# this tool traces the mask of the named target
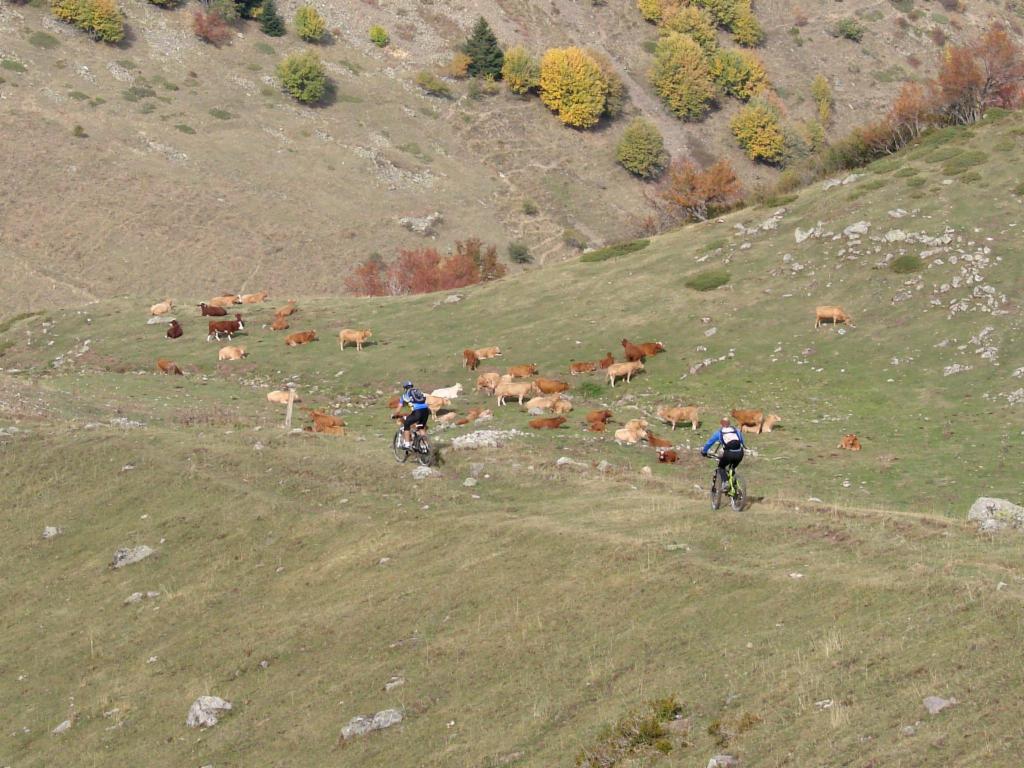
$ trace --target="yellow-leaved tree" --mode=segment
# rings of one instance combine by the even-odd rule
[[[750,159],[775,164],[783,159],[785,148],[785,138],[780,110],[767,99],[760,97],[750,101],[731,121],[731,129],[738,142]]]
[[[590,54],[578,47],[548,49],[542,57],[539,83],[541,100],[550,109],[555,112],[563,123],[578,128],[590,128],[597,124],[605,108],[608,83],[601,66]]]
[[[672,113],[685,120],[695,120],[704,116],[715,96],[715,86],[711,78],[705,52],[691,36],[675,32],[671,32],[659,40],[655,49],[655,63],[650,75],[654,87]]]

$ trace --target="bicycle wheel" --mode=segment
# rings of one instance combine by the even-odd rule
[[[429,466],[432,461],[432,449],[428,440],[425,436],[419,435],[415,440],[417,455],[417,459],[420,464],[424,466]]]
[[[721,500],[722,492],[719,483],[718,473],[716,469],[713,479],[710,495],[711,506],[713,510],[718,510],[721,505]]]
[[[402,447],[402,431],[398,430],[395,435],[393,443],[393,449],[396,461],[403,463],[408,459],[409,451]]]
[[[737,512],[741,511],[745,508],[747,499],[746,482],[737,475],[734,480],[735,486],[735,492],[731,497],[730,501],[732,509]]]

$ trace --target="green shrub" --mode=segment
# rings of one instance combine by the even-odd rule
[[[115,0],[52,0],[51,7],[54,14],[58,19],[70,23],[88,33],[96,39],[104,42],[113,43],[121,41],[125,37],[124,17]]]
[[[654,66],[650,74],[655,89],[673,114],[684,120],[695,120],[705,116],[716,94],[704,52],[698,43],[689,36],[674,32],[659,39],[656,50]]]
[[[523,201],[522,207],[522,211],[525,215],[532,216],[539,214],[539,208],[535,202],[529,199]]]
[[[718,44],[714,21],[709,12],[696,6],[673,6],[670,12],[667,12],[662,22],[662,28],[669,32],[676,32],[690,36],[706,51],[710,53],[716,51]]]
[[[893,174],[896,177],[911,177],[919,175],[920,171],[918,169],[908,166],[900,169]]]
[[[830,119],[833,102],[833,95],[828,81],[824,76],[819,74],[815,78],[812,82],[811,87],[811,94],[818,108],[818,118],[822,126],[827,126]]]
[[[925,185],[929,180],[924,177],[918,176],[916,177],[912,177],[907,179],[906,185],[912,188],[921,187]]]
[[[860,42],[866,30],[854,17],[847,17],[840,20],[833,29],[832,34],[837,37],[841,37],[856,42]]]
[[[42,31],[35,31],[28,38],[28,42],[32,45],[36,47],[49,50],[60,46],[60,41],[54,36]]]
[[[148,86],[139,84],[131,86],[122,92],[122,97],[127,101],[132,102],[136,102],[146,98],[152,98],[156,96],[155,90]]]
[[[186,124],[176,124],[174,127],[181,132],[188,135],[193,135],[196,133],[195,129],[190,126]]]
[[[76,138],[86,138],[89,136],[85,131],[81,125],[76,124],[72,130],[72,136]]]
[[[898,274],[909,274],[921,270],[923,265],[922,259],[918,256],[913,254],[906,254],[896,258],[889,264],[892,271]]]
[[[1013,194],[1017,196],[1024,196],[1024,182],[1023,182],[1014,187],[1012,191]]]
[[[326,21],[312,5],[303,5],[298,8],[295,14],[294,21],[295,33],[303,40],[314,43],[321,41],[326,33]]]
[[[231,119],[236,116],[225,110],[218,108],[213,108],[209,110],[209,114],[216,119],[225,120]]]
[[[17,61],[10,59],[2,59],[0,62],[0,66],[5,70],[18,73],[22,73],[27,72],[27,67],[23,64]]]
[[[516,46],[505,52],[501,74],[510,91],[518,95],[524,95],[537,88],[539,84],[540,74],[539,64],[532,58],[524,47]]]
[[[268,55],[275,55],[276,53],[275,49],[270,45],[264,42],[258,42],[254,45],[254,49],[261,53]]]
[[[280,62],[277,69],[277,73],[286,91],[301,103],[312,104],[321,100],[327,92],[327,79],[325,70],[319,56],[314,51],[305,51],[298,53],[293,53]]]
[[[573,227],[566,227],[562,233],[562,241],[568,246],[578,250],[582,250],[587,246],[586,236]]]
[[[580,257],[580,261],[589,263],[600,262],[613,258],[637,252],[646,248],[651,242],[647,239],[641,239],[639,240],[617,244],[594,250],[584,254]]]
[[[987,154],[979,150],[971,150],[960,154],[942,166],[943,175],[952,176],[958,175],[971,168],[984,163],[988,158]]]
[[[575,387],[575,391],[578,396],[583,399],[594,399],[602,396],[604,392],[604,388],[596,382],[592,381],[587,381]]]
[[[436,75],[426,70],[422,70],[416,75],[415,82],[420,88],[430,95],[442,98],[449,98],[451,95],[451,89],[443,80]]]
[[[702,292],[714,290],[728,283],[731,276],[727,271],[720,269],[712,269],[698,273],[686,281],[685,285],[693,290]]]
[[[369,31],[369,38],[372,43],[378,47],[383,48],[389,44],[390,38],[388,33],[385,28],[379,25],[373,25]]]
[[[711,60],[710,73],[715,82],[724,93],[745,101],[769,87],[767,74],[761,62],[752,52],[723,49],[717,52]]]
[[[663,0],[637,0],[637,5],[640,12],[644,19],[653,23],[660,23],[664,9],[663,4]]]
[[[649,54],[653,54],[656,50],[657,42],[656,40],[645,40],[642,44],[642,49]],[[1024,0],[1021,1],[1024,2]]]
[[[481,16],[477,21],[469,37],[462,46],[461,50],[470,58],[469,74],[474,77],[489,77],[495,80],[501,79],[504,60],[504,55],[496,37],[485,18]]]
[[[263,0],[261,5],[259,14],[261,31],[268,36],[276,37],[280,37],[284,35],[286,31],[284,20],[277,10],[275,0]]]
[[[519,264],[524,264],[532,262],[533,258],[529,251],[528,247],[525,243],[514,241],[508,244],[507,249],[508,256],[512,262]]]
[[[967,184],[972,184],[979,181],[984,177],[976,171],[970,171],[961,175],[960,175],[958,180],[962,183]],[[979,185],[983,187],[988,185]]]
[[[86,94],[82,92],[78,91],[72,91],[68,93],[68,97],[74,100],[79,101],[88,101],[90,97]]]
[[[616,148],[616,161],[631,173],[642,178],[653,178],[660,174],[669,161],[669,156],[664,146],[663,138],[655,125],[642,117],[637,117],[627,126]]]

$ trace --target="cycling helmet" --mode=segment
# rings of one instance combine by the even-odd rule
[[[409,389],[413,387],[413,383],[410,381],[405,381],[402,386],[403,386],[403,389]]]

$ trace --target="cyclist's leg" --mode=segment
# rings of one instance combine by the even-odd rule
[[[718,483],[718,487],[721,489],[728,489],[727,480],[727,469],[729,461],[727,457],[727,453],[723,453],[719,460],[717,471]]]
[[[430,413],[429,409],[420,409],[415,411],[410,415],[411,423],[411,427],[415,430],[416,440],[421,436],[424,429]]]
[[[413,410],[405,418],[403,422],[403,444],[406,448],[411,445],[412,435],[412,427],[419,419],[417,411]]]

